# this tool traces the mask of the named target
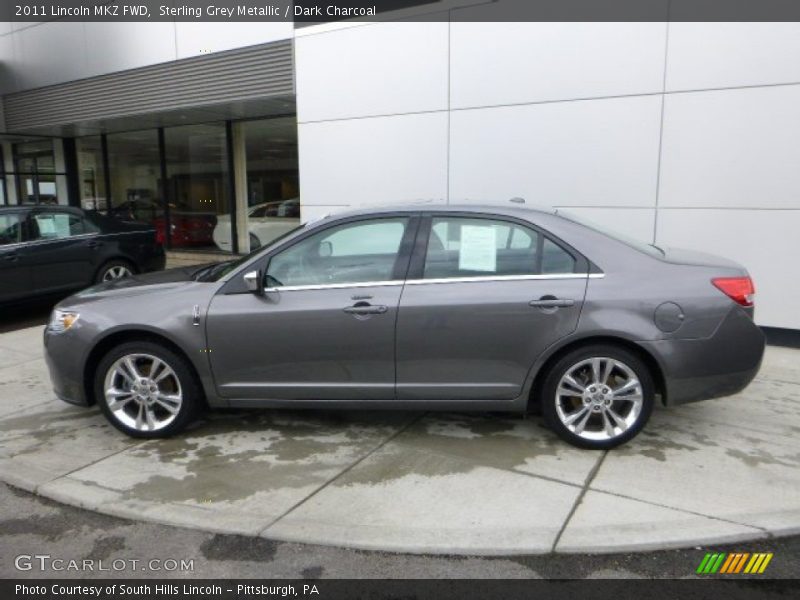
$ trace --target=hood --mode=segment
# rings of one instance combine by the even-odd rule
[[[663,249],[665,255],[662,260],[675,264],[697,266],[718,267],[728,269],[735,269],[741,271],[744,275],[747,271],[743,266],[729,259],[712,254],[688,249],[667,247]]]
[[[85,289],[69,297],[61,302],[59,306],[71,306],[116,297],[129,297],[163,292],[192,285],[203,285],[197,283],[193,277],[196,272],[214,263],[187,266],[150,273],[136,275],[99,284]]]

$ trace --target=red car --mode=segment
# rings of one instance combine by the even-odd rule
[[[188,212],[185,208],[170,204],[170,219],[171,247],[198,247],[214,245],[212,235],[217,219],[216,214]],[[156,202],[148,200],[131,200],[116,206],[109,210],[109,215],[121,219],[150,223],[155,227],[157,240],[166,246],[166,220],[162,206]]]

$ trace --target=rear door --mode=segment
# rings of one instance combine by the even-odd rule
[[[586,289],[588,264],[584,258],[526,223],[505,218],[466,214],[430,216],[423,222],[399,309],[397,328],[397,399],[423,400],[513,399],[521,393],[528,372],[539,355],[550,345],[576,328]]]
[[[0,302],[17,300],[31,293],[31,273],[27,250],[24,245],[23,231],[25,222],[25,212],[4,212],[0,213]]]
[[[98,242],[95,234],[89,231],[81,216],[75,212],[43,209],[37,209],[30,214],[29,221],[30,242],[29,247],[33,285],[37,292],[53,292],[64,291],[88,286],[92,281],[94,273],[94,250]]]

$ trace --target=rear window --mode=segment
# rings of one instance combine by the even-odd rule
[[[653,244],[649,244],[644,242],[627,236],[617,231],[598,224],[589,219],[576,215],[569,211],[558,209],[555,213],[561,217],[578,224],[593,230],[601,234],[616,240],[644,253],[654,256],[661,257],[665,256],[664,250]]]

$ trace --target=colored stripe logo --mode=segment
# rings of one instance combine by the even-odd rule
[[[707,553],[697,568],[696,574],[762,574],[766,569],[773,556],[773,553]]]

